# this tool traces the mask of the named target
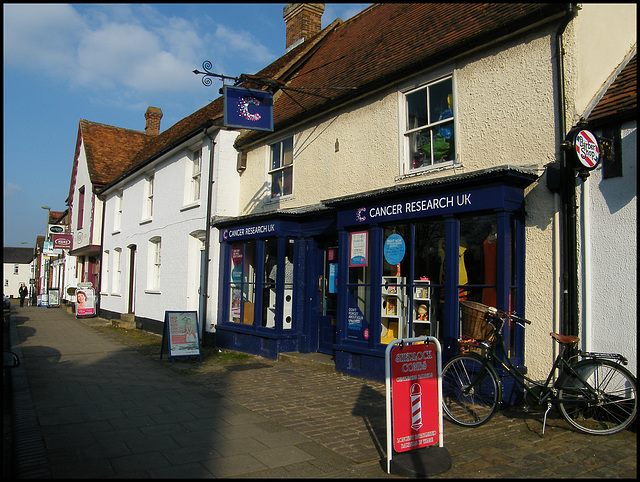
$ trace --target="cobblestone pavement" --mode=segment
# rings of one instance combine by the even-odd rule
[[[22,386],[19,372],[12,371],[14,396],[16,476],[105,477],[399,478],[386,474],[385,384],[341,375],[325,367],[250,357],[224,364],[180,358],[174,363],[159,356],[159,344],[155,352],[138,350],[99,328],[107,323],[99,318],[78,320],[62,309],[14,308],[12,344],[23,360]],[[637,478],[637,444],[636,429],[605,437],[580,434],[552,411],[542,438],[542,412],[501,411],[486,425],[471,430],[444,421],[444,445],[451,457],[452,469],[432,478]]]

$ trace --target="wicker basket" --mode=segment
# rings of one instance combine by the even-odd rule
[[[465,337],[474,339],[480,341],[492,341],[495,335],[493,326],[486,322],[485,316],[489,307],[480,303],[468,301],[460,301],[460,306],[462,325],[461,335]]]

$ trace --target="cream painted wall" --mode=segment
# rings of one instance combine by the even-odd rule
[[[575,37],[575,44],[571,47],[577,51],[577,90],[575,100],[575,113],[578,117],[584,113],[596,94],[601,91],[606,81],[637,43],[637,4],[633,3],[621,4],[610,3],[604,4],[582,3],[576,19],[572,26]]]
[[[327,199],[422,180],[440,178],[506,164],[537,169],[541,178],[526,190],[526,316],[534,322],[527,328],[525,362],[532,377],[544,378],[556,353],[549,332],[559,329],[559,320],[554,319],[558,302],[554,286],[560,274],[554,270],[554,234],[559,229],[554,220],[556,209],[554,195],[546,187],[545,165],[556,161],[559,149],[556,89],[556,23],[489,48],[423,74],[330,114],[295,131],[294,195],[277,203],[268,202],[268,145],[258,146],[248,152],[246,171],[241,175],[240,194],[240,213],[246,214],[313,205]],[[585,6],[564,33],[568,129],[577,118],[576,114],[583,104],[590,102],[635,41],[635,17],[619,19],[631,11],[629,6]],[[455,104],[457,164],[453,167],[409,177],[403,177],[399,129],[402,97],[398,91],[435,79],[444,73],[453,73]],[[588,32],[590,41],[602,46],[595,56],[586,38]],[[274,136],[267,143],[282,139]]]

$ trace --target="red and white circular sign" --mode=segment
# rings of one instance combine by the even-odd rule
[[[596,136],[591,132],[587,130],[581,130],[576,133],[574,143],[574,147],[577,159],[584,168],[591,170],[596,168],[600,159],[600,147]]]

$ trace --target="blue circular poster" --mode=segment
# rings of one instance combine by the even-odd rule
[[[388,237],[384,245],[384,255],[385,259],[388,263],[392,265],[396,265],[401,262],[404,257],[406,249],[404,240],[399,234],[393,234]]]

